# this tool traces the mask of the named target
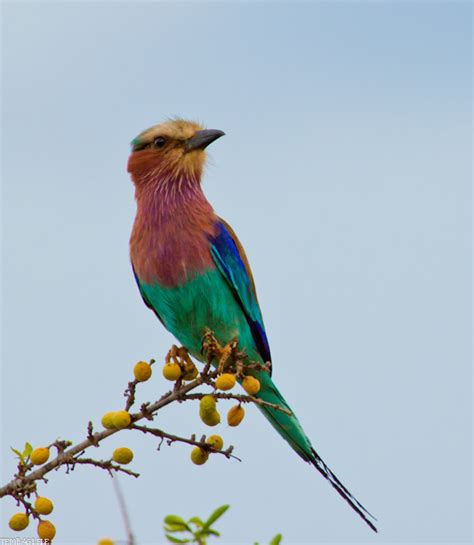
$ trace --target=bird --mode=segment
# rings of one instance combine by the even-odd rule
[[[225,345],[236,339],[251,361],[261,362],[262,369],[253,373],[262,386],[256,397],[266,402],[284,408],[290,414],[265,405],[257,405],[269,422],[303,460],[313,465],[361,518],[376,532],[375,519],[338,479],[315,450],[294,413],[272,380],[271,368],[264,368],[265,363],[271,367],[271,354],[251,269],[243,247],[230,225],[217,215],[204,194],[201,183],[207,156],[206,147],[226,134],[222,130],[206,129],[200,123],[179,118],[172,118],[145,130],[132,140],[127,169],[135,188],[136,212],[130,239],[130,255],[133,272],[142,299],[170,333],[198,360],[203,361],[202,342],[204,332],[208,327],[220,344]]]

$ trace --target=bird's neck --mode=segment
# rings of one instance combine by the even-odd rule
[[[199,179],[186,175],[176,176],[171,174],[167,177],[162,176],[158,179],[152,179],[147,183],[137,184],[135,193],[137,204],[137,218],[142,224],[154,229],[172,221],[181,225],[191,222],[206,223],[214,214],[212,207],[203,193]]]
[[[216,216],[200,185],[200,180],[184,176],[180,178],[161,178],[136,185],[137,212],[130,241],[132,262],[136,271],[140,277],[151,281],[158,279],[162,284],[175,285],[186,279],[190,271],[198,272],[209,266],[209,237],[215,235]]]

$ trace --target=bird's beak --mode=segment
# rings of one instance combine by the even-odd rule
[[[186,152],[199,149],[202,150],[206,148],[210,144],[217,139],[226,134],[220,130],[209,129],[197,131],[190,139],[188,139],[185,145]]]

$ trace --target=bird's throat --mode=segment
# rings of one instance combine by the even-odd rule
[[[171,287],[180,285],[213,265],[212,258],[209,249],[209,238],[215,234],[216,215],[203,193],[199,180],[187,177],[161,177],[136,186],[137,212],[130,241],[131,259],[136,273],[140,279],[148,283],[157,282],[161,285]]]

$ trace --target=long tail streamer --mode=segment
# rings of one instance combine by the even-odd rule
[[[308,460],[334,488],[346,502],[350,505],[353,510],[357,512],[362,519],[366,522],[373,531],[377,532],[377,528],[372,521],[376,521],[376,519],[347,489],[339,480],[323,461],[316,451],[313,448],[311,449],[313,457]]]

